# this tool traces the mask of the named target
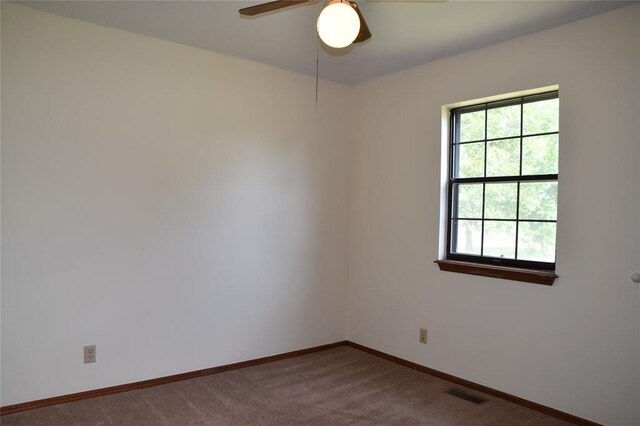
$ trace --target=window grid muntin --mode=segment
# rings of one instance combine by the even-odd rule
[[[486,142],[491,142],[510,139],[526,138],[533,137],[552,135],[556,135],[560,132],[556,131],[551,132],[547,132],[527,134],[519,136],[512,136],[493,138],[486,139]],[[480,143],[485,142],[484,138],[483,140],[476,140],[460,142],[456,142],[455,145],[462,145],[476,143]]]
[[[452,138],[450,144],[450,167],[448,191],[447,255],[448,259],[526,268],[551,270],[555,270],[555,262],[544,262],[518,259],[519,222],[538,223],[555,223],[557,233],[557,220],[529,219],[520,219],[520,186],[521,182],[538,181],[558,182],[558,174],[530,175],[522,175],[523,169],[523,138],[550,135],[559,135],[559,130],[547,132],[524,134],[524,104],[558,98],[558,91],[513,98],[501,101],[491,102],[456,109],[451,112],[450,131]],[[487,177],[487,146],[489,142],[507,139],[519,139],[519,176],[497,176]],[[486,219],[485,215],[486,193],[486,184],[495,182],[517,183],[516,219]],[[514,259],[484,256],[484,225],[487,220],[501,222],[516,222]],[[520,135],[515,135],[488,139],[488,110],[500,107],[520,105]],[[459,168],[459,145],[484,142],[484,177],[461,178],[455,177]],[[483,184],[482,197],[482,218],[454,217],[454,212],[458,211],[458,190],[454,191],[455,184],[468,184],[471,183]],[[461,220],[470,220],[481,221],[480,244],[480,255],[461,254],[456,251],[458,227],[452,224]],[[460,142],[460,117],[462,113],[476,112],[484,110],[484,139],[471,141]]]
[[[486,196],[486,183],[483,183],[482,206],[482,215],[483,219],[481,222],[481,230],[480,257],[484,257],[484,248],[485,226],[485,222],[484,218],[486,214],[485,210],[486,202],[485,204]],[[487,130],[488,124],[488,110],[485,104],[484,113],[484,155],[483,159],[484,165],[484,170],[483,177],[486,177],[487,173],[487,142],[486,140],[488,136]],[[458,126],[459,128],[459,120],[457,120]]]
[[[519,176],[522,176],[523,166],[523,149],[524,141],[523,143],[524,113],[524,103],[520,101],[520,133],[519,138],[520,142],[519,146],[520,150],[519,161]],[[521,183],[519,180],[517,184],[516,207],[516,220],[520,219],[520,187]],[[519,222],[517,220],[516,224],[515,237],[515,249],[514,259],[518,259],[519,226]],[[556,215],[557,218],[557,212]]]

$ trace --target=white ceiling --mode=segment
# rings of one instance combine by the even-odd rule
[[[553,27],[627,5],[632,2],[604,1],[453,1],[445,3],[383,3],[362,1],[358,3],[373,35],[370,40],[341,50],[331,49],[324,46],[320,49],[319,77],[348,84],[359,83],[417,65]],[[262,3],[258,1],[29,1],[20,3],[42,10],[61,15],[210,50],[312,75],[316,72],[316,39],[315,23],[322,6],[319,2],[296,6],[252,18],[241,17],[238,12],[239,8]]]

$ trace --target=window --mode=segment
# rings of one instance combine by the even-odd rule
[[[451,113],[448,194],[447,239],[446,259],[450,260],[509,268],[554,271],[556,246],[559,124],[559,104],[558,91],[453,109]]]

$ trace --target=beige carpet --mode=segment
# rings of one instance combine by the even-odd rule
[[[483,396],[490,400],[480,406],[444,393],[455,385],[348,347],[332,349],[276,362],[150,388],[96,398],[3,416],[1,420],[2,426],[25,425],[303,425],[510,425],[566,425],[562,421],[503,400],[467,389],[470,393]]]

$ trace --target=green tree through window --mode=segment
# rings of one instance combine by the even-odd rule
[[[558,91],[455,109],[451,114],[451,156],[449,186],[449,217],[447,255],[449,259],[537,269],[554,270],[556,241],[559,125],[559,99]]]

